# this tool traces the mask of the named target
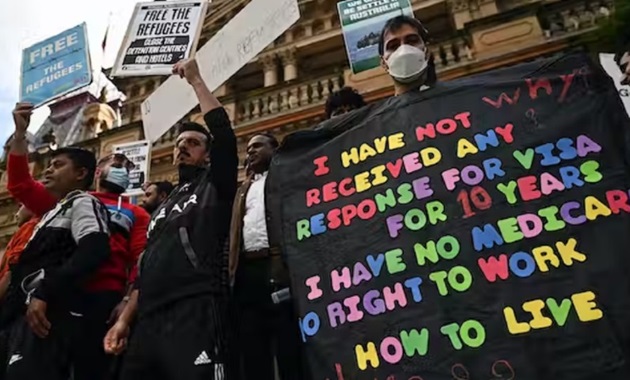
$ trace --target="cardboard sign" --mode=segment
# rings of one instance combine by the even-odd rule
[[[130,173],[130,184],[125,194],[131,196],[136,196],[145,193],[141,186],[150,178],[149,174],[151,155],[151,143],[147,140],[143,140],[135,142],[116,145],[113,148],[113,153],[122,153],[135,164],[135,168]]]
[[[136,4],[126,35],[123,41],[116,61],[112,71],[112,76],[167,75],[171,74],[173,65],[183,59],[190,57],[195,51],[199,35],[202,29],[208,3],[207,1],[170,1],[166,2],[145,2]]]
[[[354,74],[380,66],[380,56],[378,50],[378,43],[381,32],[386,22],[393,17],[400,15],[414,16],[410,0],[348,0],[337,3],[337,7],[345,43],[347,54],[351,69]]]
[[[269,171],[267,200],[282,199],[273,210],[281,217],[284,252],[292,278],[292,292],[299,314],[301,329],[313,380],[470,379],[611,379],[627,377],[630,309],[630,239],[629,158],[630,124],[609,77],[585,55],[534,62],[384,100],[324,123],[319,130],[298,132],[286,138]]]
[[[621,71],[614,59],[614,54],[607,54],[601,53],[599,56],[601,65],[609,76],[613,79],[615,87],[617,88],[620,97],[629,116],[630,116],[630,85],[620,85],[622,75]]]
[[[253,0],[233,18],[209,41],[197,52],[196,57],[202,77],[211,91],[215,90],[298,20],[300,16],[297,0]],[[154,142],[194,108],[198,103],[194,90],[185,80],[178,77],[171,77],[143,102],[141,106],[145,137]]]
[[[23,50],[22,57],[20,95],[20,102],[29,102],[38,107],[56,98],[90,84],[92,80],[92,75],[88,45],[86,24],[83,23],[29,47]]]

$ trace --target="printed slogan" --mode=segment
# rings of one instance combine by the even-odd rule
[[[626,138],[630,125],[611,82],[586,57],[578,56],[523,65],[460,83],[456,82],[425,92],[400,96],[332,120],[316,131],[303,132],[287,137],[270,171],[271,190],[280,198],[285,251],[292,277],[294,300],[298,304],[300,327],[314,379],[547,379],[588,377],[623,367],[626,358],[620,343],[630,336],[624,324],[630,316],[626,257],[630,209]]]

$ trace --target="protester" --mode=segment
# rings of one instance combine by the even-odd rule
[[[166,200],[173,190],[174,186],[170,182],[166,181],[162,181],[160,182],[155,182],[147,184],[144,188],[144,196],[142,200],[141,205],[149,214],[153,214],[164,201]]]
[[[249,141],[247,148],[247,164],[251,174],[237,191],[232,216],[232,224],[230,234],[230,274],[234,279],[234,292],[239,318],[240,352],[242,357],[244,373],[243,379],[275,380],[274,367],[274,354],[277,360],[281,380],[303,379],[303,369],[297,316],[293,313],[293,303],[289,300],[275,305],[272,301],[272,293],[289,288],[289,278],[287,268],[281,255],[279,236],[274,236],[267,227],[268,223],[272,223],[266,210],[265,184],[270,163],[278,142],[271,134],[258,134]]]
[[[37,379],[66,380],[70,378],[77,380],[99,379],[98,373],[92,367],[94,358],[84,349],[89,315],[95,307],[95,298],[81,286],[110,256],[108,223],[109,219],[105,206],[93,196],[85,192],[93,182],[96,168],[96,160],[91,152],[77,148],[62,148],[53,152],[49,167],[45,171],[44,183],[47,191],[55,198],[60,200],[50,212],[46,213],[35,229],[35,233],[21,255],[18,263],[11,267],[12,280],[2,310],[3,327],[10,323],[6,376],[7,380],[24,380]],[[31,104],[18,103],[13,113],[16,129],[11,145],[9,160],[14,164],[16,160],[24,160],[28,152],[25,136],[33,109]],[[32,194],[32,189],[25,189],[25,193]]]
[[[108,329],[107,321],[115,321],[127,302],[137,270],[135,265],[146,244],[146,233],[149,222],[149,215],[141,208],[130,203],[122,195],[129,185],[129,173],[133,165],[126,156],[119,154],[111,154],[98,161],[95,175],[97,179],[96,184],[97,192],[91,193],[105,205],[110,215],[110,256],[98,269],[97,273],[85,283],[84,289],[89,296],[89,307],[82,317],[82,341],[81,346],[82,364],[77,367],[77,378],[102,379],[112,357],[105,354],[102,348],[102,340]],[[8,188],[13,196],[40,215],[55,207],[56,199],[43,185],[33,180],[28,171],[28,159],[26,155],[13,154],[9,158],[8,169],[9,175]]]
[[[10,271],[10,266],[16,264],[22,252],[29,240],[35,227],[39,221],[39,218],[34,216],[34,214],[23,205],[21,205],[15,216],[16,223],[18,228],[7,245],[4,255],[0,264],[0,302],[4,297],[9,285],[11,276]]]
[[[168,199],[156,210],[150,223],[148,245],[140,262],[139,275],[131,300],[103,341],[107,352],[118,354],[125,348],[129,333],[129,327],[137,312],[138,318],[123,364],[122,380],[152,379],[157,380],[233,379],[233,363],[230,336],[228,258],[225,246],[228,236],[232,204],[236,190],[238,160],[235,136],[225,109],[208,88],[202,78],[195,60],[189,59],[176,64],[173,72],[186,79],[196,93],[208,129],[197,123],[182,123],[174,148],[174,162],[179,172],[179,184]]]
[[[381,31],[378,47],[382,65],[388,72],[394,81],[395,94],[399,95],[416,90],[421,90],[434,85],[437,80],[434,58],[427,45],[429,35],[422,23],[413,17],[401,15],[388,20]]]
[[[329,119],[360,108],[366,105],[366,104],[363,98],[357,91],[350,87],[343,87],[343,88],[330,94],[326,102],[325,108],[326,112],[326,117]]]

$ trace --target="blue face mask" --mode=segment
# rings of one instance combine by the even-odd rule
[[[110,167],[105,180],[108,182],[121,187],[124,189],[127,189],[130,183],[129,176],[127,169],[123,168]]]

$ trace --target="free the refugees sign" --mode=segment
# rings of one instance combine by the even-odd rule
[[[79,25],[31,46],[23,50],[22,57],[21,72],[20,101],[33,103],[36,107],[65,94],[91,84],[92,78],[86,24]]]
[[[171,74],[172,66],[179,61],[190,57],[195,51],[199,35],[202,28],[208,3],[207,1],[170,1],[168,2],[150,2],[138,3],[131,18],[129,26],[112,71],[112,76],[165,75]]]
[[[287,137],[270,167],[268,200],[281,199],[274,207],[281,217],[283,245],[292,279],[292,293],[297,306],[302,334],[313,380],[572,379],[628,379],[627,365],[630,336],[630,198],[630,123],[611,79],[585,55],[571,56],[525,64],[395,97],[325,122],[318,130],[298,132]]]

